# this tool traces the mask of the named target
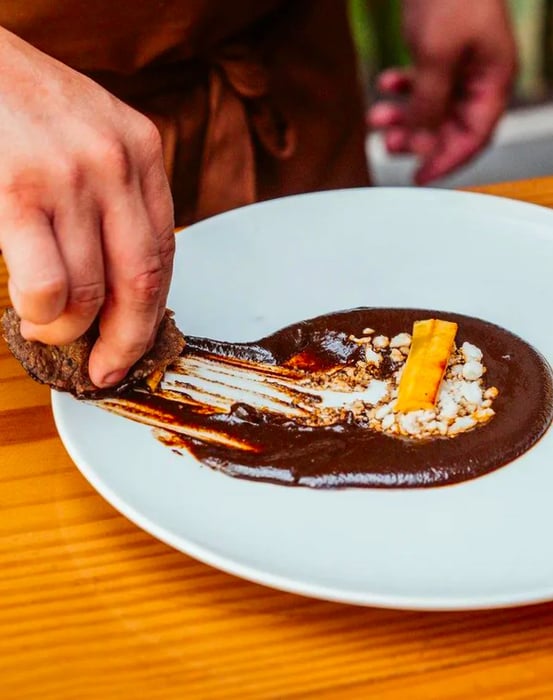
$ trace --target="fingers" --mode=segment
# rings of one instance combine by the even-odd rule
[[[89,372],[92,382],[100,387],[108,386],[122,380],[130,368],[147,351],[157,321],[165,274],[161,257],[159,242],[153,230],[138,188],[133,196],[127,196],[126,200],[114,196],[111,205],[107,204],[103,224],[104,259],[106,267],[107,292],[99,323],[100,335],[91,353],[89,363]]]
[[[25,332],[52,343],[65,343],[83,332],[95,316],[99,319],[100,336],[90,356],[90,377],[99,387],[116,383],[147,349],[163,311],[169,285],[174,246],[171,200],[163,168],[159,134],[151,122],[88,78],[45,55],[10,34],[2,53],[11,69],[2,73],[1,127],[2,161],[0,165],[0,242],[10,273],[10,288],[15,308],[23,318]],[[38,75],[41,89],[36,89]]]
[[[384,131],[384,143],[388,152],[393,154],[409,153],[409,129],[407,128],[408,116],[405,102],[394,102],[385,100],[376,103],[367,113],[367,123],[371,129]],[[391,96],[407,94],[410,90],[412,85],[411,80],[411,70],[392,68],[381,73],[378,78],[377,83],[379,91]]]
[[[444,56],[442,61],[432,58],[425,60],[420,60],[417,66],[412,85],[412,90],[408,106],[410,124],[415,128],[433,129],[443,123],[444,119],[448,113],[454,86],[454,79],[455,61]]]
[[[391,154],[413,154],[421,156],[425,156],[436,147],[436,134],[429,129],[417,127],[414,123],[412,112],[412,106],[407,99],[400,102],[383,101],[378,103],[368,112],[367,119],[368,123],[371,128],[384,131],[384,141],[387,151]],[[380,90],[391,95],[409,96],[413,90],[414,82],[414,73],[412,69],[400,69],[394,68],[383,72],[379,77],[378,84]]]
[[[502,52],[493,50],[485,43],[470,54],[465,54],[461,63],[454,54],[442,53],[440,62],[429,54],[418,55],[416,70],[409,71],[394,69],[384,72],[379,79],[379,88],[388,94],[404,96],[402,102],[380,102],[369,112],[368,121],[371,127],[384,130],[384,142],[390,154],[415,154],[422,160],[414,178],[418,184],[426,184],[451,172],[468,161],[486,145],[507,103],[514,72],[514,65],[509,47]]]
[[[420,157],[426,157],[434,151],[439,141],[439,133],[433,132],[423,129],[419,129],[411,133],[409,137],[408,148],[409,152]]]
[[[101,312],[99,323],[100,335],[90,355],[89,372],[92,382],[101,387],[112,385],[122,380],[128,371],[152,345],[160,321],[163,315],[170,282],[174,249],[174,228],[172,198],[164,169],[160,135],[154,125],[144,117],[133,115],[133,126],[127,130],[128,153],[118,149],[108,148],[115,165],[115,176],[107,180],[100,196],[102,212],[102,232],[106,285],[106,299]],[[127,157],[132,152],[132,161]]]
[[[434,151],[423,160],[415,174],[415,182],[420,185],[427,184],[432,181],[445,176],[472,158],[480,150],[480,145],[474,134],[461,128],[455,124],[450,124],[445,127]]]
[[[468,129],[458,123],[450,122],[441,131],[441,135],[437,139],[435,148],[424,157],[415,174],[415,182],[420,185],[424,185],[449,174],[472,159],[487,144],[491,132],[477,132]]]
[[[369,111],[367,115],[367,122],[372,129],[386,129],[396,126],[405,125],[408,117],[405,102],[391,101],[385,99],[376,103]],[[412,72],[408,69],[401,69],[393,68],[387,70],[380,74],[377,81],[379,91],[390,97],[408,94],[412,87]]]
[[[465,125],[468,130],[480,138],[482,143],[487,141],[503,112],[506,106],[510,93],[510,82],[501,69],[497,71],[492,70],[483,75],[477,76],[468,82],[465,99],[459,103],[457,110],[457,117],[459,122]]]
[[[39,340],[47,344],[64,345],[76,340],[88,329],[96,317],[103,303],[105,294],[103,255],[98,211],[88,203],[76,199],[66,203],[54,220],[54,225],[59,250],[64,263],[68,278],[68,295],[65,309],[54,321],[45,325],[39,325],[26,321],[22,322],[21,331],[25,338]]]
[[[149,142],[149,147],[140,151],[146,156],[142,164],[141,177],[141,191],[144,204],[154,235],[158,240],[162,271],[162,281],[158,306],[158,313],[154,330],[154,334],[165,312],[166,305],[171,279],[175,249],[174,218],[173,202],[169,182],[164,169],[163,157],[159,133],[150,131]]]
[[[55,320],[64,310],[68,295],[68,279],[64,263],[50,222],[44,212],[32,210],[23,214],[14,215],[16,211],[11,202],[0,202],[0,209],[3,224],[0,231],[0,243],[9,274],[9,291],[12,303],[16,311],[21,318],[34,323],[45,324]]]
[[[404,105],[397,104],[389,102],[380,102],[370,109],[367,116],[367,120],[370,126],[374,129],[387,129],[396,126],[404,125],[407,120],[406,110]]]
[[[380,92],[396,95],[402,95],[410,92],[412,87],[413,79],[413,70],[410,68],[390,68],[382,72],[378,77],[377,82],[377,86]]]
[[[419,184],[426,184],[450,173],[468,161],[486,146],[505,107],[509,93],[509,76],[505,74],[500,66],[498,71],[492,69],[486,72],[476,74],[467,80],[464,98],[459,101],[451,115],[441,129],[434,149],[426,154],[415,176],[415,181]]]
[[[447,112],[453,92],[458,57],[446,53],[436,56],[430,52],[418,57],[415,68],[392,68],[382,72],[377,81],[378,89],[386,95],[406,98],[401,104],[385,101],[374,107],[369,113],[369,122],[375,129],[409,123],[412,128],[421,128],[430,129],[435,128],[441,124]]]
[[[389,128],[384,135],[384,141],[387,151],[391,154],[405,154],[409,153],[410,134],[410,130],[406,128]]]

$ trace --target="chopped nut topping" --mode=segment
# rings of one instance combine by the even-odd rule
[[[401,348],[402,346],[409,347],[411,343],[412,338],[410,334],[406,333],[400,333],[392,338],[390,341],[390,347],[395,348]]]
[[[389,338],[381,335],[376,337],[373,340],[373,346],[376,350],[380,350],[388,347],[390,343]]]
[[[370,347],[367,346],[365,350],[365,359],[368,364],[374,364],[379,365],[382,360],[382,356],[380,353],[376,352]]]
[[[350,340],[359,344],[364,360],[317,373],[308,373],[303,381],[304,387],[350,393],[360,391],[361,395],[345,407],[319,409],[305,421],[312,425],[327,425],[343,420],[352,420],[371,429],[397,438],[421,440],[436,438],[453,438],[488,422],[494,415],[493,402],[499,393],[497,388],[484,386],[485,367],[481,349],[465,341],[460,348],[453,347],[437,396],[436,404],[432,409],[396,412],[399,383],[403,373],[412,338],[408,333],[401,333],[390,339],[382,335],[358,338],[351,335]]]
[[[392,349],[390,353],[390,357],[393,361],[398,363],[403,361],[405,359],[401,351],[400,351],[397,347]]]

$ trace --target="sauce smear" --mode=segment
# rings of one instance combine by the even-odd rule
[[[363,347],[350,339],[368,327],[387,337],[410,331],[415,321],[426,318],[444,319],[458,323],[457,346],[466,341],[482,349],[486,384],[496,386],[499,392],[493,406],[496,415],[489,422],[458,436],[416,440],[375,431],[360,423],[351,412],[345,411],[338,421],[330,425],[313,425],[293,417],[238,402],[226,409],[215,401],[209,406],[187,394],[187,377],[182,375],[182,395],[162,391],[150,394],[134,389],[121,398],[102,402],[105,408],[156,427],[158,438],[174,450],[186,449],[205,465],[235,477],[294,486],[322,488],[353,487],[403,488],[443,486],[479,477],[514,460],[536,443],[549,427],[553,417],[553,384],[551,368],[539,352],[517,336],[493,324],[463,315],[416,309],[359,308],[325,315],[287,327],[257,342],[234,344],[200,338],[189,338],[182,357],[220,358],[243,367],[274,369],[274,376],[288,380],[306,373],[353,365],[362,357]],[[383,376],[395,368],[382,367]],[[291,387],[289,396],[298,398]]]

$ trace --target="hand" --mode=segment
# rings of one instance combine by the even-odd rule
[[[99,313],[100,334],[90,356],[89,375],[99,388],[117,383],[151,345],[165,308],[174,251],[173,204],[163,165],[160,137],[153,123],[118,100],[94,82],[39,51],[6,30],[0,29],[0,244],[9,273],[9,290],[12,303],[22,320],[21,331],[24,337],[50,344],[68,344],[86,331]]]
[[[487,144],[507,103],[516,70],[516,50],[505,4],[502,0],[403,0],[403,21],[405,38],[412,54],[413,68],[386,70],[379,78],[379,90],[390,96],[403,96],[403,102],[382,101],[369,111],[369,123],[374,129],[383,129],[386,148],[391,153],[411,153],[420,156],[420,163],[414,179],[419,184],[424,184],[449,173],[470,159]]]

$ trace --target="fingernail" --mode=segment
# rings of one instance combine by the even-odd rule
[[[129,369],[119,370],[113,371],[104,376],[101,382],[101,386],[109,386],[114,385],[118,383],[123,380],[127,373]]]

